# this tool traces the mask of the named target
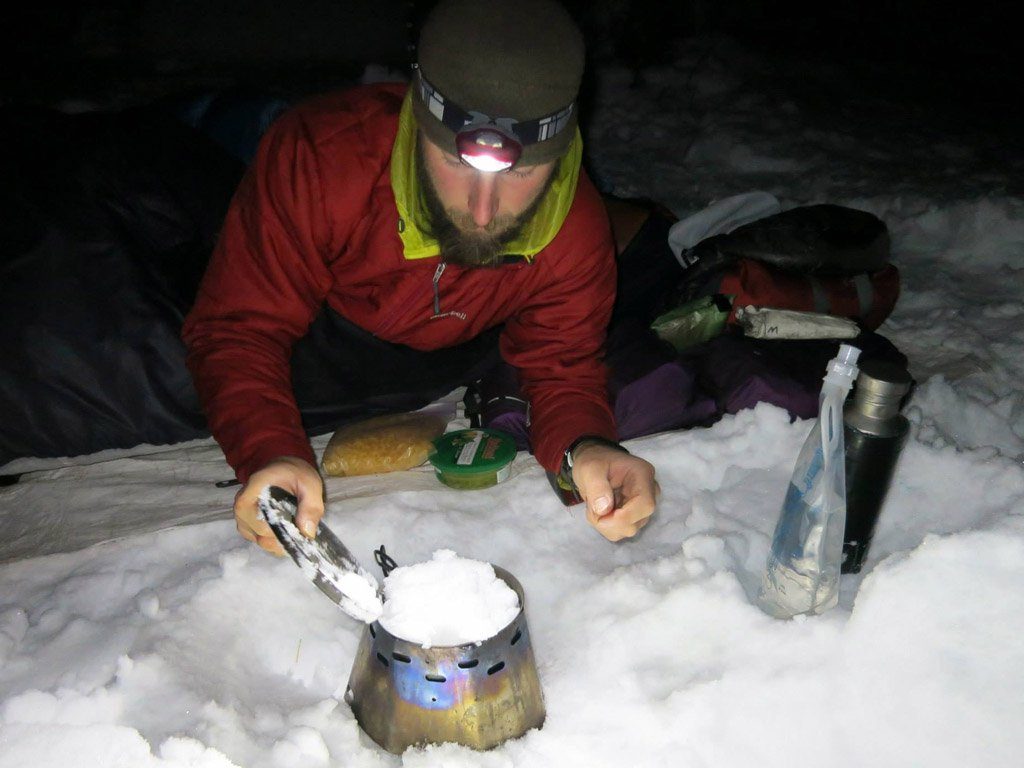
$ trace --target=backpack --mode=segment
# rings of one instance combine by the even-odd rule
[[[900,287],[898,270],[890,261],[890,240],[886,224],[869,212],[831,204],[800,206],[744,224],[729,232],[706,238],[677,257],[685,269],[668,303],[674,307],[700,296],[722,294],[732,298],[733,309],[728,322],[735,323],[735,308],[753,306],[823,313],[855,319],[864,329],[874,330],[890,315],[898,298]]]
[[[900,286],[898,270],[891,263],[874,272],[863,272],[850,276],[820,276],[790,272],[775,268],[755,259],[743,258],[723,273],[716,292],[732,297],[732,308],[727,321],[735,325],[737,308],[750,306],[814,312],[854,319],[865,330],[876,330],[892,311],[898,298]]]

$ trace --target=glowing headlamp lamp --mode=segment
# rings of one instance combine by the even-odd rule
[[[505,171],[513,167],[522,154],[522,143],[492,125],[478,126],[471,125],[459,131],[456,136],[456,148],[462,162],[480,171],[489,172]]]
[[[486,172],[508,171],[520,160],[524,147],[553,138],[570,124],[575,104],[571,103],[557,112],[535,119],[521,121],[506,117],[493,117],[479,112],[467,110],[448,99],[424,78],[420,70],[415,86],[419,96],[430,113],[446,127],[456,134],[456,150],[461,161],[478,170]]]

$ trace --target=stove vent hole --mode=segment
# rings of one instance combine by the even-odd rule
[[[431,682],[442,683],[446,682],[446,677],[442,675],[426,674],[425,679]]]
[[[501,661],[488,668],[487,673],[488,675],[492,675],[502,670],[505,666],[505,662]]]

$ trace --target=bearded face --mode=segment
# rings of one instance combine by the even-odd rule
[[[457,158],[446,153],[420,134],[417,144],[417,177],[422,189],[429,219],[424,226],[439,243],[442,261],[466,267],[492,267],[500,264],[503,249],[519,235],[526,224],[536,212],[553,179],[554,162],[496,173],[479,171],[464,164]]]

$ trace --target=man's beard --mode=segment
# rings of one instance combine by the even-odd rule
[[[418,142],[416,174],[423,193],[428,221],[422,223],[426,232],[437,240],[440,248],[441,258],[444,262],[464,267],[493,267],[501,265],[504,247],[517,238],[538,209],[552,183],[555,173],[551,173],[535,198],[521,214],[495,216],[485,227],[477,228],[471,213],[445,208],[427,171],[421,146]]]

